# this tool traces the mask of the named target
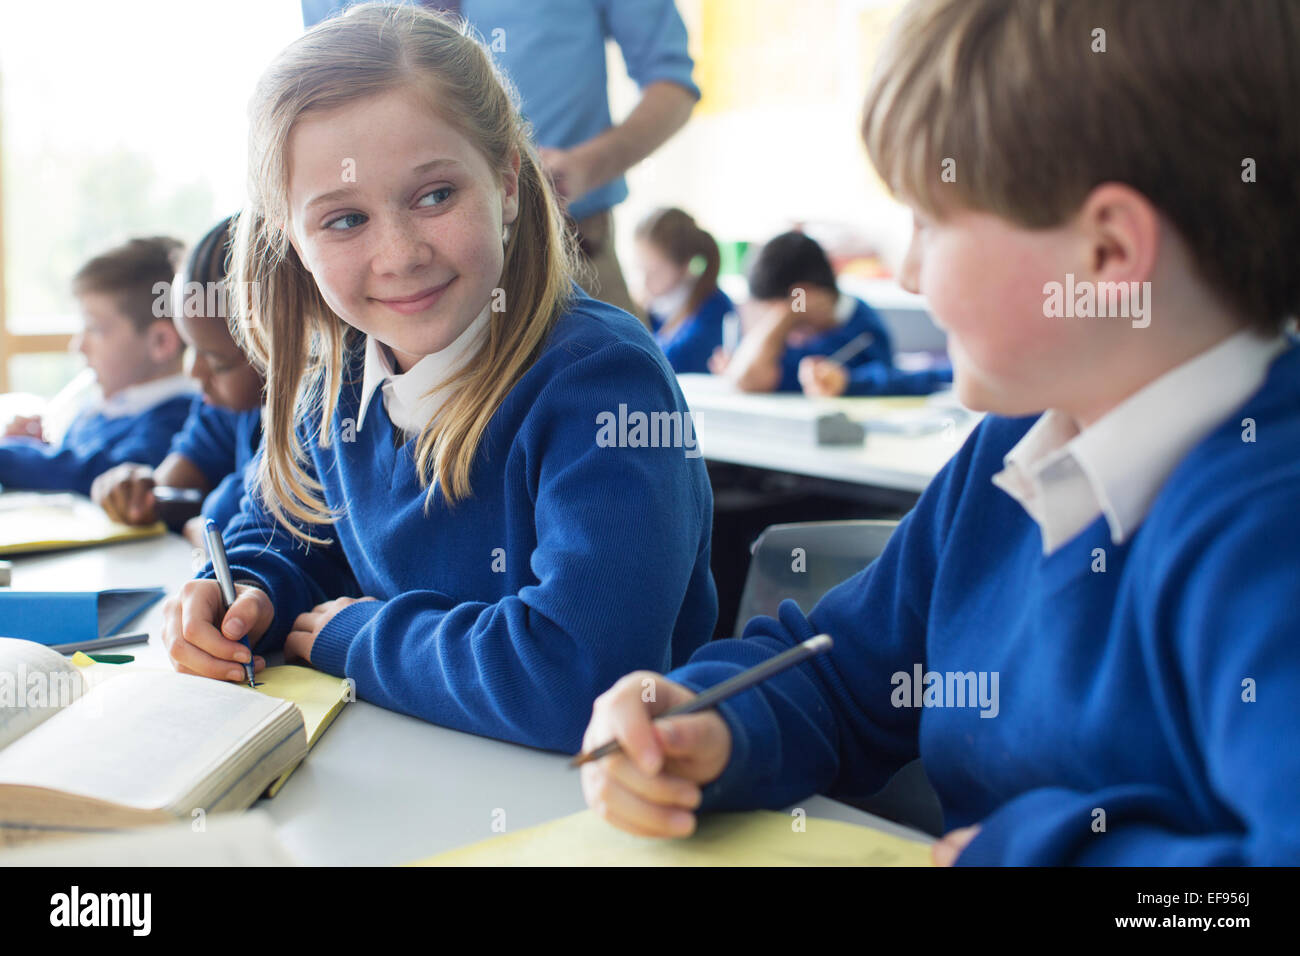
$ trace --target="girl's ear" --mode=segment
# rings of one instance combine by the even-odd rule
[[[518,149],[512,149],[510,166],[502,173],[502,225],[508,225],[514,222],[518,215],[519,204],[518,187],[521,164],[521,156]]]

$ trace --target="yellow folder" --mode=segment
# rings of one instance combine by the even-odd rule
[[[588,810],[541,825],[506,834],[415,862],[420,866],[931,866],[930,843],[906,839],[865,826],[771,811],[702,815],[695,835],[682,839],[655,839],[639,837],[617,829]]]
[[[161,521],[147,526],[129,526],[111,520],[104,511],[83,496],[70,493],[45,494],[28,492],[7,492],[0,496],[0,556],[31,552],[83,547],[162,535],[167,529]]]
[[[354,698],[352,685],[345,679],[326,674],[313,668],[291,665],[282,665],[264,669],[256,678],[257,690],[263,694],[288,700],[296,704],[303,714],[309,750],[313,747],[341,710],[344,704]],[[297,768],[296,764],[281,775],[267,790],[266,797],[274,797]]]

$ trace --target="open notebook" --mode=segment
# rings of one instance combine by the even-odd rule
[[[104,665],[83,669],[49,649],[28,641],[0,639],[0,845],[191,818],[250,806],[266,790],[277,791],[350,696],[346,682],[297,667],[267,669],[258,692],[236,684],[160,670]],[[303,706],[273,695],[277,692],[302,696]]]
[[[166,530],[164,523],[135,527],[112,521],[104,511],[85,497],[71,493],[6,492],[0,496],[0,556],[29,552],[73,548],[162,535]]]

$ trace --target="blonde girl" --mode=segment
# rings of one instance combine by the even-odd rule
[[[514,100],[482,47],[457,22],[422,8],[367,4],[317,26],[282,52],[262,78],[250,106],[249,203],[238,219],[232,266],[236,319],[247,348],[267,374],[266,441],[255,490],[225,533],[240,594],[223,618],[210,570],[168,604],[164,640],[177,670],[238,681],[247,633],[259,669],[271,651],[353,680],[361,698],[447,726],[551,749],[575,750],[596,693],[631,667],[671,667],[708,637],[717,614],[709,568],[712,496],[698,451],[648,423],[680,422],[690,413],[656,344],[634,318],[578,290],[553,194]]]

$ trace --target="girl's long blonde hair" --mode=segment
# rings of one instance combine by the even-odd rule
[[[440,415],[419,432],[415,460],[428,505],[437,486],[450,504],[471,494],[470,471],[489,422],[512,387],[532,364],[572,292],[575,256],[555,199],[509,85],[463,23],[419,7],[364,4],[315,27],[283,51],[262,76],[250,105],[248,204],[237,220],[230,265],[232,323],[241,344],[266,375],[265,448],[257,484],[264,506],[301,541],[324,543],[297,525],[328,524],[338,516],[323,501],[322,486],[306,469],[307,456],[294,428],[298,419],[318,415],[315,441],[326,448],[345,368],[363,339],[330,309],[288,240],[288,143],[293,124],[307,112],[327,110],[404,86],[422,92],[442,119],[466,137],[499,173],[509,169],[514,151],[520,155],[518,216],[508,231],[501,282],[506,310],[491,312],[488,340],[475,359],[444,385],[451,393]]]

